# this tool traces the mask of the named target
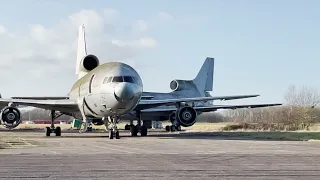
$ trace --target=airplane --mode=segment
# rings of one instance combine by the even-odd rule
[[[214,62],[214,58],[207,57],[195,78],[192,80],[185,80],[175,79],[170,82],[170,87],[172,91],[167,93],[159,92],[143,92],[142,98],[149,99],[158,99],[156,100],[165,99],[182,98],[205,97],[212,97],[209,92],[213,90]],[[168,125],[165,127],[166,131],[170,131],[181,130],[181,125],[184,127],[189,127],[196,123],[196,117],[201,114],[205,112],[217,111],[219,109],[227,109],[250,108],[257,108],[275,106],[283,105],[278,103],[266,104],[259,104],[225,105],[214,105],[212,101],[193,103],[192,106],[195,111],[190,111],[197,115],[191,116],[189,113],[190,119],[188,123],[183,122],[178,122],[176,119],[176,114],[177,108],[174,106],[161,106],[153,108],[142,110],[140,114],[141,118],[144,124],[150,123],[152,121],[165,121],[169,120],[172,125],[170,126]],[[135,116],[138,115],[133,111],[123,116],[123,119],[130,121],[130,124],[125,124],[125,129],[129,130],[132,125],[133,127],[133,121],[139,119]],[[93,120],[93,124],[97,125],[102,124],[99,120]],[[251,95],[251,97],[256,97],[260,95]],[[240,99],[243,97],[233,98],[236,99]]]
[[[77,55],[76,74],[78,79],[73,85],[67,96],[59,97],[33,97],[0,99],[0,104],[8,104],[1,111],[1,121],[9,123],[21,121],[21,114],[17,106],[21,105],[28,106],[50,110],[51,118],[51,123],[50,127],[46,127],[45,133],[48,137],[52,132],[57,136],[61,136],[61,129],[59,126],[55,127],[54,120],[63,114],[70,115],[77,119],[82,119],[85,130],[87,127],[87,119],[99,119],[112,127],[108,131],[110,139],[119,139],[120,137],[117,125],[124,115],[135,110],[138,115],[143,110],[165,105],[175,105],[177,108],[177,118],[182,122],[186,122],[190,120],[189,114],[195,116],[194,109],[185,103],[213,100],[225,100],[254,97],[257,95],[218,96],[210,97],[174,98],[162,99],[158,100],[152,99],[142,99],[143,87],[142,79],[135,69],[129,65],[121,62],[109,62],[100,64],[100,61],[96,55],[87,53],[85,34],[85,28],[83,24],[79,29]],[[148,130],[144,125],[131,126],[131,134],[135,137],[139,131],[142,136],[146,136]]]

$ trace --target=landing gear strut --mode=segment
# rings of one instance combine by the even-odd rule
[[[108,128],[109,134],[109,139],[113,139],[115,137],[116,139],[120,139],[119,131],[117,125],[120,119],[118,116],[114,116],[112,117],[108,117],[109,122],[112,126],[109,130]]]
[[[50,127],[46,127],[45,134],[46,132],[46,136],[50,136],[51,133],[55,133],[57,137],[58,136],[61,136],[61,128],[59,126],[55,127],[54,124],[54,120],[61,116],[63,114],[59,113],[61,114],[56,114],[54,110],[51,110],[51,115],[50,113],[51,119],[51,123]]]
[[[138,111],[136,114],[137,120],[137,125],[133,125],[133,121],[130,121],[130,130],[131,136],[137,136],[140,131],[141,136],[147,136],[148,130],[146,126],[142,125],[141,124],[141,112]]]

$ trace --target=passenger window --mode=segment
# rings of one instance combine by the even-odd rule
[[[124,81],[125,82],[134,83],[134,81],[132,77],[130,76],[125,76],[123,77]]]
[[[113,76],[113,81],[111,82],[123,82],[123,80],[122,76],[115,76],[114,78]]]

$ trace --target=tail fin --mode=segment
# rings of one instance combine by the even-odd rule
[[[203,92],[208,91],[212,91],[213,89],[213,83],[214,65],[214,58],[207,57],[201,68],[199,72],[193,81],[196,85],[199,91]]]
[[[76,71],[76,75],[78,75],[78,78],[82,77],[80,70],[80,64],[82,59],[87,55],[87,51],[85,35],[85,28],[83,24],[81,27],[80,25],[79,32],[78,41],[77,54],[77,58]]]

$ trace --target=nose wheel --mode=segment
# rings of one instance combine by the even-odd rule
[[[120,119],[119,117],[115,116],[113,117],[108,117],[109,121],[109,122],[112,126],[109,130],[109,139],[120,139],[119,131],[117,125]]]

